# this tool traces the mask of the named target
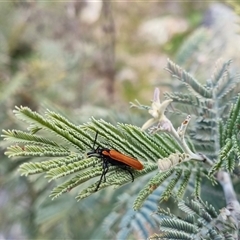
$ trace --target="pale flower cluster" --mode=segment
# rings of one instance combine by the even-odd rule
[[[149,110],[149,114],[154,118],[150,118],[142,127],[142,130],[145,130],[156,124],[159,129],[167,131],[171,131],[172,125],[172,124],[168,118],[166,117],[164,113],[169,104],[172,102],[172,99],[170,99],[166,100],[161,103],[160,100],[160,91],[157,87],[154,92],[154,96],[152,104],[150,109]]]

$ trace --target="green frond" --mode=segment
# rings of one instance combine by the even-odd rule
[[[46,116],[50,119],[55,120],[58,124],[63,126],[67,126],[71,129],[72,129],[82,134],[83,133],[85,132],[83,130],[82,132],[79,128],[79,127],[72,123],[67,119],[61,115],[52,111],[48,110],[47,109]]]
[[[220,147],[222,148],[223,147],[225,143],[224,132],[224,124],[222,120],[221,119],[218,123],[219,128],[217,129],[219,129],[219,133],[220,139],[219,138]]]
[[[166,229],[169,233],[169,231],[181,231],[185,233],[188,233],[193,234],[197,233],[199,229],[198,228],[196,225],[192,224],[189,223],[180,219],[178,219],[164,218],[161,222],[161,230],[165,231]]]
[[[94,166],[94,168],[89,170],[85,170],[85,171],[73,177],[73,178],[58,186],[53,190],[50,196],[55,198],[75,187],[91,179],[101,175],[102,171],[102,166],[96,167],[94,162],[92,162],[90,158],[85,160],[81,160],[77,165],[76,169],[70,169],[68,172],[64,165],[62,168],[54,169],[48,172],[47,173],[47,177],[51,177],[52,179],[56,179],[56,178],[65,176],[67,174],[71,174],[74,170],[78,170]],[[111,186],[115,185],[116,186],[120,186],[127,183],[131,181],[131,176],[124,171],[115,167],[109,167],[109,174],[106,179],[106,182],[103,182],[98,189],[102,189]],[[95,192],[99,180],[98,178],[97,182],[82,190],[76,197],[78,201],[87,197]],[[151,165],[145,167],[142,171],[132,171],[133,175],[134,175],[135,179],[153,170],[157,166]],[[72,164],[75,166],[77,164]]]
[[[109,171],[109,173],[106,179],[106,182],[102,182],[100,186],[99,185],[99,190],[103,189],[110,186],[119,187],[127,183],[131,182],[132,179],[129,173],[115,167],[110,167],[108,173]],[[97,180],[97,182],[91,185],[80,192],[75,198],[79,201],[87,197],[93,193],[95,192],[98,182]],[[132,170],[132,173],[135,179],[148,173],[156,169],[156,165],[148,164],[150,165],[145,164],[144,169],[140,171],[136,171]],[[96,175],[92,175],[91,178],[102,175],[101,174],[101,172],[97,171],[100,169],[97,169],[91,172],[95,173],[96,171]]]
[[[226,170],[226,171],[231,172],[233,172],[234,169],[236,164],[235,165],[236,161],[234,149],[234,146],[229,152],[227,155],[227,159],[226,157],[224,161],[224,166]]]
[[[59,144],[43,138],[37,135],[23,134],[18,134],[29,140],[36,141],[36,145],[24,146],[24,150],[19,146],[12,148],[15,150],[14,154],[18,154],[22,156],[26,155],[27,150],[36,156],[52,157],[53,156],[65,156],[62,158],[34,163],[26,163],[20,167],[21,175],[27,175],[37,173],[44,173],[49,181],[68,176],[68,180],[56,186],[50,196],[54,198],[80,184],[89,182],[93,178],[100,177],[102,173],[102,166],[94,166],[99,161],[95,158],[84,159],[83,153],[92,147],[95,139],[96,132],[98,132],[98,137],[96,140],[95,146],[111,148],[135,158],[143,162],[144,166],[143,170],[139,171],[132,169],[132,173],[135,179],[143,176],[157,169],[156,161],[160,158],[165,159],[174,152],[182,152],[180,145],[167,133],[151,135],[140,130],[140,128],[129,124],[119,124],[115,126],[103,120],[97,120],[92,117],[91,121],[83,125],[77,126],[70,122],[62,116],[51,111],[48,111],[45,118],[27,108],[18,108],[19,113],[15,112],[16,116],[26,117],[28,121],[43,129],[50,130],[73,145],[80,146],[80,151],[71,151]],[[178,197],[182,196],[186,190],[190,179],[190,173],[179,168],[177,171],[173,169],[162,174],[158,173],[150,180],[140,193],[134,204],[135,209],[140,208],[146,198],[162,183],[176,171],[176,176],[171,178],[170,182],[166,183],[165,190],[161,196],[161,200],[166,199],[170,197],[175,187],[178,186]],[[110,166],[106,180],[100,184],[99,190],[111,186],[118,187],[130,182],[132,179],[129,173],[115,166]],[[99,180],[85,187],[76,197],[78,201],[94,193]],[[19,152],[16,153],[16,147]],[[184,173],[184,177],[180,176]],[[75,176],[71,177],[72,173]],[[39,139],[40,144],[37,143]]]
[[[142,132],[140,128],[129,124],[118,124],[116,127],[102,120],[97,120],[93,119],[93,122],[89,123],[90,124],[85,124],[85,128],[89,128],[99,133],[100,136],[106,138],[108,141],[105,142],[105,146],[108,146],[110,141],[112,147],[117,150],[124,153],[131,155],[139,159],[143,159],[150,162],[155,162],[157,158],[159,158],[169,155],[169,148],[168,150],[169,145],[175,142],[172,138],[168,138],[168,142],[163,145],[162,142],[164,142],[165,135],[155,138],[154,136],[150,135],[145,132]]]
[[[213,240],[226,240],[226,239],[222,237],[224,236],[219,235],[219,233],[213,229],[210,229],[209,232],[209,237],[208,235],[206,239]]]
[[[213,206],[214,205],[212,205],[207,202],[206,201],[203,205],[204,207],[211,216],[213,218],[217,218],[218,214],[216,210]]]
[[[198,170],[197,168],[197,171],[195,179],[194,192],[194,196],[198,197],[199,198],[201,193],[201,189],[202,175],[200,167]]]
[[[114,174],[110,174],[108,177],[108,179],[111,184],[111,185],[115,185],[117,187],[121,186],[131,181],[132,178],[131,177],[127,172],[120,169],[116,169]],[[143,176],[157,169],[157,168],[156,164],[150,164],[146,163],[144,166],[144,169],[140,171],[134,170],[132,170],[132,175],[133,173],[134,178],[138,178]]]
[[[152,210],[154,209],[142,207],[145,211],[139,210],[141,211],[136,212],[131,209],[127,213],[121,220],[121,223],[119,224],[120,230],[117,235],[117,239],[127,239],[128,235],[132,232],[136,233],[139,239],[147,239],[149,235],[150,229],[157,229],[156,223],[155,223],[154,219],[151,218]]]
[[[194,224],[195,220],[195,219],[194,215],[187,215],[184,219],[187,223]]]
[[[86,129],[83,129],[71,123],[64,118],[59,118],[61,117],[57,114],[55,115],[59,117],[57,118],[50,118],[48,114],[47,115],[48,119],[54,126],[59,128],[60,129],[64,129],[64,132],[62,133],[68,133],[68,135],[62,137],[65,137],[67,141],[70,141],[73,145],[78,143],[80,148],[81,147],[83,150],[87,147],[91,148],[92,147],[91,145],[94,140],[89,133],[84,130]]]
[[[219,122],[219,126],[220,140],[219,138],[221,148],[219,156],[218,161],[214,164],[209,173],[209,175],[213,175],[214,173],[222,168],[223,168],[228,171],[231,172],[233,171],[236,165],[236,157],[238,157],[240,152],[238,136],[239,132],[240,114],[239,115],[240,109],[240,96],[238,96],[236,103],[232,105],[229,115],[229,117],[224,124],[223,120]]]
[[[155,134],[153,135],[153,139],[157,142],[159,142],[159,145],[167,154],[168,155],[175,152],[183,152],[182,148],[179,145],[176,141],[174,141],[172,137],[165,133],[160,133],[162,134]],[[164,158],[167,155],[163,155]]]
[[[105,137],[113,135],[117,135],[118,134],[115,134],[119,132],[116,126],[113,125],[103,120],[104,119],[96,120],[96,119],[92,117],[91,120],[87,125],[88,128],[93,130],[97,132],[99,132],[100,135]],[[113,138],[112,136],[112,138],[111,141]],[[119,138],[120,140],[120,137]]]
[[[208,174],[209,169],[197,156],[196,152],[207,156],[208,164],[215,161],[210,171],[209,179],[213,179],[213,173],[222,168],[232,172],[238,161],[236,157],[240,157],[239,137],[240,113],[240,96],[230,109],[232,99],[225,103],[225,98],[229,98],[236,84],[239,80],[230,76],[228,69],[229,62],[219,67],[207,83],[203,85],[181,68],[169,60],[168,65],[168,71],[187,86],[190,94],[176,93],[168,93],[164,95],[174,100],[179,106],[183,105],[194,117],[195,122],[189,126],[189,137],[186,142],[177,136],[181,129],[170,132],[166,131],[156,134],[151,134],[134,125],[119,123],[115,125],[101,119],[91,118],[86,124],[76,125],[58,113],[48,110],[45,115],[41,115],[25,107],[16,108],[14,112],[17,118],[27,122],[30,126],[28,132],[13,130],[3,131],[4,140],[17,144],[9,147],[6,152],[7,156],[35,157],[34,161],[22,164],[19,169],[22,175],[27,175],[40,173],[46,177],[49,181],[56,180],[58,185],[53,189],[50,196],[54,199],[78,186],[80,190],[76,197],[78,201],[95,193],[101,176],[101,183],[98,190],[112,187],[117,188],[129,183],[128,192],[136,187],[125,204],[133,205],[134,210],[127,211],[125,222],[121,222],[122,229],[117,237],[126,237],[134,228],[136,232],[141,232],[139,236],[146,239],[149,235],[149,231],[146,226],[148,222],[151,228],[156,227],[156,222],[152,221],[149,216],[151,211],[156,210],[157,203],[168,199],[173,195],[178,200],[182,199],[187,191],[193,188],[193,194],[196,200],[183,201],[179,202],[179,208],[187,218],[181,220],[167,212],[154,217],[160,224],[161,233],[164,239],[195,239],[197,232],[205,232],[204,239],[214,235],[214,231],[218,232],[214,225],[218,214],[212,206],[200,201],[202,178]],[[89,151],[98,148],[112,149],[120,153],[136,159],[142,163],[145,168],[138,170],[130,167],[122,168],[110,164],[108,169],[104,168],[102,158],[97,156],[87,157]],[[116,222],[120,222],[120,214],[112,216]],[[147,110],[151,109],[149,108],[138,103],[138,107]],[[132,183],[132,177],[126,169],[130,170],[136,182]],[[43,161],[35,162],[36,157],[42,157]],[[140,191],[138,197],[135,192],[137,187]],[[196,156],[196,161],[191,161],[191,156]],[[163,172],[156,171],[158,166]],[[105,177],[103,170],[108,170]],[[229,116],[225,118],[230,110]],[[94,138],[98,132],[97,139]],[[118,163],[122,163],[120,158]]]
[[[192,141],[196,150],[196,152],[200,152],[203,153],[211,159],[215,159],[216,155],[215,149],[212,141],[204,141],[199,139],[199,141],[193,139]]]
[[[201,212],[201,217],[206,221],[203,223],[209,222],[209,224],[212,220],[211,216],[208,214],[209,213],[203,210]]]
[[[240,108],[240,96],[239,94],[237,101],[232,107],[230,111],[229,117],[226,123],[226,129],[225,127],[224,137],[225,139],[230,138],[234,134],[234,130],[240,129],[239,128],[238,124],[240,124],[240,118],[239,114]]]
[[[116,239],[128,239],[131,233],[135,235],[137,239],[147,239],[153,231],[157,231],[159,226],[157,222],[162,219],[160,215],[156,213],[158,206],[158,202],[161,194],[164,187],[160,185],[146,200],[138,211],[133,211],[132,206],[133,202],[137,196],[136,188],[129,191],[129,186],[126,190],[128,191],[123,190],[123,193],[118,197],[118,201],[115,202],[115,206],[113,211],[104,219],[103,225],[103,229],[105,232],[109,232],[109,238],[111,238],[111,232],[117,228],[119,230],[117,234]],[[141,184],[139,184],[139,188],[141,188]]]
[[[192,172],[193,171],[191,171],[187,169],[188,170],[184,170],[183,176],[181,180],[180,185],[176,194],[177,198],[181,199],[183,196],[188,186]]]
[[[46,176],[45,177],[51,181],[68,175],[88,168],[94,166],[94,163],[91,158],[87,158],[89,159],[81,159],[80,161],[76,162],[69,163],[68,165],[64,165],[57,167],[51,169],[46,172]]]
[[[229,69],[230,61],[223,63],[219,60],[217,64],[215,70],[211,77],[211,79],[207,80],[205,85],[203,85],[187,73],[180,67],[169,60],[167,69],[172,75],[186,84],[189,88],[187,93],[179,92],[181,93],[166,93],[165,96],[172,99],[178,110],[196,116],[195,124],[189,127],[189,133],[195,150],[204,154],[209,158],[220,161],[219,158],[219,152],[221,148],[226,147],[225,144],[226,139],[231,139],[233,135],[236,135],[239,130],[240,120],[240,110],[239,97],[236,99],[232,98],[237,85],[240,83],[240,76],[236,75],[234,76],[230,74]],[[233,169],[234,165],[233,161],[228,160],[225,164],[216,163],[219,165],[216,170],[224,166],[228,169]],[[231,104],[236,101],[236,103],[230,108]],[[233,155],[232,151],[227,156]],[[235,153],[235,147],[231,150]]]
[[[173,191],[173,190],[178,183],[179,180],[182,174],[182,170],[176,170],[175,175],[176,173],[176,177],[171,179],[171,180],[167,185],[167,186],[161,196],[160,201],[166,201],[168,200],[171,195],[172,197]]]
[[[236,135],[234,135],[232,136],[232,140],[235,156],[236,154],[237,158],[240,158],[240,147],[239,142]]]
[[[82,156],[78,154],[77,155],[73,155],[72,153],[72,155],[65,157],[52,160],[45,161],[39,162],[32,162],[22,163],[24,164],[20,165],[19,170],[21,173],[21,175],[25,175],[26,176],[30,174],[34,171],[34,167],[35,168],[39,171],[36,173],[40,173],[47,172],[52,169],[55,169],[61,166],[70,164],[71,163],[75,163],[81,160],[82,160]]]
[[[211,77],[211,87],[213,87],[215,88],[216,86],[221,87],[220,92],[223,90],[221,90],[223,87],[227,87],[223,84],[224,79],[224,75],[228,72],[229,67],[232,61],[230,60],[226,62],[222,63],[221,59],[220,61],[219,59],[216,63],[214,72],[213,73]]]
[[[159,219],[163,219],[167,217],[175,219],[179,219],[176,215],[172,214],[169,208],[165,209],[160,207],[159,206],[158,211],[157,213],[162,217]]]
[[[163,239],[176,240],[180,239],[178,240],[193,240],[192,236],[190,236],[192,235],[187,233],[181,232],[179,232],[175,230],[171,230],[173,231],[168,231],[163,234],[160,234],[160,236],[156,235],[157,239]],[[150,238],[153,239],[155,238]]]
[[[225,104],[223,103],[230,100],[228,99],[231,99],[234,93],[236,87],[239,82],[239,75],[238,78],[234,77],[230,77],[228,73],[227,75],[222,78],[225,80],[225,86],[222,86],[221,92],[219,88],[217,88],[217,97],[221,100],[221,104]]]
[[[98,120],[92,119],[92,122],[88,123],[89,124],[84,126],[99,133],[100,136],[108,140],[103,143],[110,148],[109,143],[111,143],[111,147],[123,153],[130,155],[139,159],[143,159],[148,160],[149,157],[148,152],[144,154],[140,149],[133,144],[134,143],[131,138],[124,138],[123,131],[122,133],[121,128],[118,128],[109,123],[108,123],[103,120]],[[101,146],[98,142],[96,143]],[[140,132],[140,127],[139,130]]]
[[[131,139],[131,141],[136,143],[136,145],[141,144],[142,147],[141,150],[144,154],[145,153],[144,159],[147,159],[151,161],[155,162],[155,160],[161,153],[160,157],[163,157],[168,155],[167,148],[163,148],[162,149],[161,144],[157,144],[145,132],[140,131],[140,128],[133,125],[125,124],[118,124],[123,134],[125,139]],[[163,142],[163,137],[160,136],[158,140],[159,141]]]
[[[83,144],[73,135],[69,131],[65,130],[64,130],[60,127],[57,126],[55,122],[46,119],[39,114],[31,110],[30,108],[26,107],[16,107],[16,110],[13,111],[17,118],[21,120],[25,121],[31,125],[33,124],[34,125],[41,128],[49,130],[63,139],[73,146],[77,149],[81,151],[85,148]]]
[[[74,177],[67,181],[62,184],[59,185],[53,189],[50,195],[51,198],[54,199],[58,197],[64,193],[69,191],[75,187],[97,176],[101,175],[101,167],[97,167],[94,171],[91,169],[83,172],[74,176]],[[87,189],[86,189],[81,192],[85,193],[81,195],[80,197],[79,195],[75,198],[78,200],[82,199],[90,195],[95,191],[97,184],[97,183],[88,188],[93,191],[87,191]],[[82,195],[85,196],[81,198]],[[105,183],[101,184],[104,185],[105,185]]]
[[[75,197],[79,200],[95,193],[96,187],[102,174],[103,169],[101,165],[102,160],[95,157],[85,159],[84,153],[91,149],[95,140],[96,132],[98,132],[98,138],[96,139],[95,146],[113,149],[127,155],[134,157],[144,164],[144,169],[140,171],[132,169],[130,169],[135,179],[143,176],[156,170],[157,166],[156,162],[160,158],[166,157],[174,151],[182,151],[181,147],[172,137],[165,133],[158,135],[151,135],[143,131],[138,127],[128,124],[119,124],[115,126],[103,120],[97,120],[93,118],[89,123],[77,126],[58,114],[48,110],[45,117],[24,107],[19,107],[14,112],[18,118],[28,122],[33,130],[34,126],[39,131],[34,131],[34,134],[17,130],[3,132],[5,139],[20,144],[9,147],[6,153],[10,156],[25,156],[44,157],[44,161],[25,163],[19,167],[21,174],[26,176],[37,173],[42,173],[51,181],[59,178],[68,177],[67,181],[59,184],[53,191],[51,195],[54,198],[80,184],[90,182],[91,179],[99,177],[95,183],[89,184]],[[110,166],[105,182],[103,181],[98,188],[101,189],[112,186],[119,187],[132,181],[131,175],[126,171],[115,166]],[[148,183],[139,200],[143,199],[139,205],[158,187],[160,183],[167,179],[168,174],[162,174],[161,177],[154,178],[150,183],[150,192]],[[60,138],[60,143],[41,136],[42,130],[46,130],[47,133],[52,132]],[[69,144],[63,146],[62,139]],[[173,171],[169,171],[170,176]],[[96,168],[95,164],[99,164]],[[149,189],[144,193],[146,189]]]
[[[28,127],[28,129],[31,135],[32,133],[33,135],[37,133],[39,131],[43,129],[44,128],[40,127],[37,126],[32,125]]]
[[[211,84],[214,89],[216,96],[216,98],[220,100],[221,105],[226,105],[229,100],[231,98],[235,88],[240,82],[240,80],[239,75],[235,76],[230,76],[229,71],[229,67],[232,61],[231,60],[224,63],[221,62],[223,61],[218,61],[216,65],[216,67],[211,79]]]
[[[158,221],[160,225],[161,235],[164,236],[163,240],[167,236],[173,236],[173,233],[177,238],[181,233],[189,234],[190,239],[198,240],[207,239],[211,240],[214,239],[230,239],[235,236],[238,231],[231,226],[229,226],[229,219],[225,219],[220,216],[215,209],[212,205],[206,202],[204,203],[201,198],[194,199],[179,202],[178,206],[183,212],[186,217],[180,219],[169,211],[165,211],[161,209],[158,211],[161,217]]]
[[[209,116],[211,120],[213,113],[210,107],[208,106],[211,106],[213,104],[211,99],[201,97],[200,95],[192,94],[188,94],[180,92],[170,92],[172,93],[167,92],[164,94],[167,99],[172,99],[174,103],[177,103],[182,105],[180,110],[188,114],[194,115],[199,117],[203,117],[202,116],[204,113],[205,117]]]
[[[30,145],[26,145],[22,147],[17,145],[13,146],[8,147],[6,152],[5,153],[7,156],[12,157],[26,156],[51,157],[64,156],[68,156],[70,153],[70,151],[65,148],[61,147],[51,146],[44,146]]]
[[[146,186],[140,191],[138,196],[134,202],[133,206],[134,210],[136,210],[140,209],[143,203],[148,196],[169,177],[173,174],[175,170],[173,168],[163,173],[158,173],[149,181],[148,182]]]
[[[3,130],[4,135],[3,133],[2,137],[4,137],[4,140],[17,143],[26,144],[30,144],[28,143],[39,145],[45,145],[60,146],[54,141],[50,140],[46,138],[41,137],[31,134],[18,130]]]
[[[132,102],[130,102],[130,108],[134,108],[133,107],[143,110],[148,110],[151,108],[149,106],[143,105],[136,99],[135,100],[136,104]]]
[[[232,139],[226,139],[225,144],[221,149],[220,152],[218,161],[214,164],[209,173],[209,175],[213,175],[214,173],[222,168],[223,168],[228,171],[231,172],[234,170],[235,164],[236,163],[234,155],[238,151],[239,147],[238,148],[238,143],[237,139],[233,135]],[[235,141],[235,143],[233,142],[234,141]],[[233,139],[233,141],[232,140]]]
[[[203,208],[203,205],[200,204],[199,201],[192,200],[184,202],[182,200],[179,204],[179,208],[183,211],[190,215],[197,215],[198,219],[198,221],[202,223],[204,225],[206,225],[210,223],[212,219],[210,215],[209,213],[208,215],[207,209]]]
[[[178,79],[192,88],[194,92],[205,98],[211,98],[212,96],[212,92],[210,91],[202,85],[188,73],[176,64],[169,60],[168,59],[168,64],[166,70],[174,77]]]
[[[45,170],[42,165],[41,162],[33,163],[35,162],[30,162],[28,163],[24,163],[20,166],[19,171],[20,172],[22,176],[27,176],[33,174],[41,173],[45,172]]]
[[[214,186],[218,184],[217,180],[216,180],[215,176],[210,174],[211,168],[210,170],[208,169],[204,169],[203,167],[202,171],[204,175],[205,173],[205,177],[206,177],[210,180],[212,185]]]
[[[25,122],[26,122],[31,125],[32,124],[36,124],[36,126],[52,129],[52,124],[51,124],[42,117],[41,115],[27,107],[19,106],[21,107],[16,107],[16,108],[13,112],[17,118]]]
[[[195,215],[195,214],[199,215],[200,213],[200,207],[198,203],[197,205],[194,201],[190,200],[187,200],[189,201],[184,202],[186,201],[180,201],[178,205],[180,209],[184,212],[189,215]]]
[[[240,107],[240,96],[238,96],[236,103],[232,106],[230,112],[229,117],[226,122],[227,123],[221,122],[221,140],[222,146],[220,154],[220,158],[216,164],[221,167],[222,166],[224,166],[227,171],[231,172],[234,170],[236,163],[236,157],[239,157],[240,150],[239,145],[239,140],[238,133],[239,135],[240,117],[240,113],[239,115]],[[215,167],[215,171],[219,169],[219,167]]]
[[[164,95],[167,99],[171,99],[175,102],[183,104],[191,105],[192,106],[197,106],[195,107],[199,106],[200,100],[198,96],[186,94],[187,93],[177,92],[165,92]]]

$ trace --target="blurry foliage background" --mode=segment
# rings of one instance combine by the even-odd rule
[[[167,58],[171,58],[199,79],[206,80],[213,69],[215,61],[219,58],[226,60],[233,59],[232,71],[236,71],[240,63],[238,17],[227,5],[202,1],[129,2],[110,2],[72,1],[59,3],[52,1],[9,1],[0,3],[0,117],[2,129],[21,128],[20,123],[16,123],[12,113],[13,107],[22,105],[41,112],[46,108],[57,110],[76,123],[87,121],[90,117],[103,118],[114,123],[118,121],[132,123],[140,126],[146,118],[140,112],[134,111],[130,112],[128,102],[137,99],[144,103],[149,104],[155,86],[160,86],[162,92],[169,88],[180,91],[182,87],[172,80],[164,69]],[[1,141],[0,194],[0,239],[106,239],[106,233],[101,227],[104,217],[112,211],[118,200],[117,196],[127,191],[127,186],[117,190],[105,190],[78,203],[74,198],[74,191],[52,202],[48,196],[52,187],[41,176],[29,178],[20,177],[16,167],[27,159],[8,160],[3,154],[5,145]],[[224,200],[217,190],[211,197]]]

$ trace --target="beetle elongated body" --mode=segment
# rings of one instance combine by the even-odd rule
[[[138,160],[125,155],[115,150],[106,148],[101,148],[98,146],[95,150],[94,148],[98,134],[98,132],[97,131],[95,138],[93,147],[92,151],[88,152],[87,154],[89,157],[94,156],[98,157],[103,161],[102,166],[102,173],[96,189],[95,191],[97,191],[104,177],[104,181],[106,181],[106,175],[109,169],[109,165],[117,166],[122,169],[127,171],[131,176],[132,177],[132,181],[134,181],[134,177],[132,173],[129,168],[132,168],[137,170],[141,170],[144,168],[143,167],[142,163],[138,161]]]

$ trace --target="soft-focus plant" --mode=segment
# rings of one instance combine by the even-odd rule
[[[160,232],[152,238],[174,239],[178,238],[187,239],[215,239],[217,235],[222,239],[238,239],[239,205],[232,184],[230,175],[238,169],[239,148],[240,98],[234,91],[240,80],[238,76],[232,76],[228,70],[230,62],[224,63],[217,62],[215,71],[204,85],[169,59],[167,69],[171,75],[184,83],[188,90],[188,94],[179,92],[165,93],[166,100],[160,102],[160,90],[155,88],[152,106],[146,106],[139,103],[131,103],[131,107],[136,107],[148,111],[151,117],[141,128],[130,124],[119,123],[115,125],[101,119],[92,118],[89,122],[79,125],[73,123],[59,113],[49,110],[43,116],[27,107],[17,107],[14,111],[15,116],[28,124],[28,131],[14,130],[3,130],[3,137],[14,144],[7,148],[6,154],[10,157],[27,157],[29,161],[22,164],[19,168],[20,174],[26,176],[43,173],[49,182],[58,181],[57,185],[52,191],[50,195],[52,199],[71,192],[78,186],[81,190],[75,195],[78,201],[95,194],[99,179],[105,169],[102,165],[104,159],[97,155],[89,157],[87,153],[92,149],[93,143],[100,148],[112,149],[139,160],[144,166],[143,170],[139,170],[126,166],[135,178],[134,182],[128,185],[128,191],[135,198],[125,198],[122,203],[131,204],[136,213],[127,210],[122,218],[124,222],[119,221],[119,215],[115,215],[115,219],[112,223],[119,222],[120,231],[118,236],[122,238],[127,218],[132,219],[127,221],[131,226],[126,232],[125,238],[131,233],[146,237],[156,229],[156,220],[160,225]],[[225,208],[220,210],[201,199],[201,191],[208,179],[211,184],[218,182],[222,185],[227,204]],[[132,181],[131,175],[116,165],[111,165],[98,191],[111,187],[118,188]],[[159,209],[156,213],[159,217],[149,218],[150,209],[157,209],[158,201],[162,202],[174,198],[182,213]],[[182,124],[177,128],[166,114],[168,109],[178,118],[182,118]],[[98,139],[94,138],[98,132]],[[118,162],[122,159],[113,159]],[[29,159],[34,158],[34,162]]]

